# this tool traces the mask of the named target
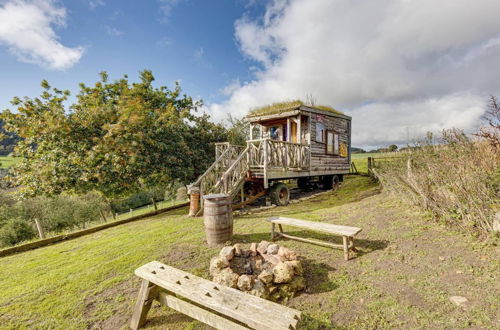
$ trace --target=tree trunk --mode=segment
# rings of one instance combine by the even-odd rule
[[[154,207],[154,210],[157,211],[158,209],[156,200],[153,196],[151,199]]]

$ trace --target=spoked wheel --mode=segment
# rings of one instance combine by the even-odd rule
[[[270,193],[270,197],[273,204],[280,206],[284,206],[288,204],[290,199],[290,193],[287,185],[283,183],[280,182],[275,184],[271,187]]]

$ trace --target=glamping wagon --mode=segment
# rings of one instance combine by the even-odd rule
[[[348,174],[350,169],[351,118],[327,106],[308,106],[299,101],[271,105],[251,111],[246,118],[250,125],[249,136],[246,147],[222,143],[216,143],[216,161],[189,188],[192,202],[191,213],[196,213],[203,203],[203,195],[221,193],[229,195],[235,200],[239,197],[235,207],[250,203],[260,197],[266,195],[277,205],[286,205],[289,200],[289,188],[284,182],[292,179],[296,180],[298,188],[305,188],[312,184],[319,184],[325,189],[331,189],[335,183],[342,180],[344,174]]]

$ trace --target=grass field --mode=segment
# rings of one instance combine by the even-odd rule
[[[460,235],[426,220],[422,215],[402,205],[380,191],[380,187],[368,177],[349,176],[340,189],[303,202],[234,218],[234,243],[238,242],[244,245],[269,238],[270,226],[264,219],[277,215],[362,227],[357,244],[360,251],[355,259],[345,262],[341,251],[293,241],[283,241],[279,243],[297,251],[303,258],[308,289],[288,302],[288,306],[304,311],[303,329],[442,328],[499,328],[499,252],[497,246],[477,242],[473,238]],[[204,241],[203,219],[186,217],[187,209],[179,209],[167,214],[113,228],[73,240],[0,259],[0,323],[2,328],[13,329],[31,328],[44,329],[127,329],[140,281],[133,275],[134,268],[153,260],[157,260],[206,278],[210,258],[218,253],[218,249],[207,247]],[[207,329],[203,325],[178,313],[156,305],[150,312],[146,326],[155,329]],[[292,230],[292,234],[311,238],[339,241],[316,233]],[[462,309],[450,302],[449,296],[466,296],[469,301]]]
[[[19,158],[17,157],[4,156],[0,156],[0,168],[7,168],[19,162]]]
[[[367,165],[368,157],[378,158],[395,157],[399,156],[401,154],[395,153],[357,153],[355,154],[351,154],[351,160],[355,165],[357,169],[360,173],[367,173],[368,169]]]

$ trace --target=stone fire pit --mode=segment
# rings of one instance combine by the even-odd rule
[[[294,296],[296,292],[305,289],[305,280],[303,276],[303,268],[294,251],[270,242],[263,241],[258,244],[252,243],[249,249],[245,249],[239,244],[224,247],[218,256],[211,259],[209,272],[214,282],[246,292],[262,298],[274,301],[281,301],[285,302]]]

